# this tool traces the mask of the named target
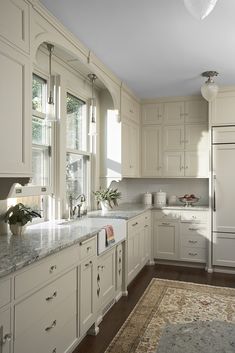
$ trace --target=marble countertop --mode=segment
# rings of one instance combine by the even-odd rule
[[[68,222],[68,223],[61,221],[51,221],[28,226],[24,235],[22,236],[15,236],[9,235],[0,236],[0,277],[5,276],[51,254],[55,253],[63,249],[85,240],[95,235],[99,231],[101,227],[95,227],[80,225],[79,222]]]

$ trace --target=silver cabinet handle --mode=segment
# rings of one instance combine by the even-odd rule
[[[50,296],[46,297],[46,301],[50,301],[54,299],[54,297],[55,299],[57,295],[57,291],[56,291]]]
[[[86,263],[85,266],[86,268],[92,265],[92,261],[89,261],[89,263]]]
[[[148,226],[149,225],[145,225],[144,228],[147,228]]]
[[[1,344],[3,345],[4,344],[7,342],[10,342],[12,338],[12,334],[11,333],[7,333],[3,336]]]
[[[213,199],[213,211],[216,212],[216,193],[214,188]]]
[[[138,223],[137,221],[136,223],[132,224],[133,227],[139,224]]]
[[[57,266],[56,265],[52,265],[49,270],[50,273],[53,273],[57,268]]]
[[[192,227],[188,228],[190,231],[199,231],[201,229],[197,228],[190,228]]]
[[[89,246],[87,248],[87,252],[89,252],[92,248],[93,247]]]
[[[190,240],[187,242],[194,244],[198,243],[198,241],[194,240]]]
[[[171,223],[163,222],[160,224],[169,226],[170,224]]]
[[[56,353],[57,351],[57,349],[55,347],[52,351],[52,353]]]
[[[46,330],[47,332],[54,328],[56,326],[57,322],[58,321],[54,320],[51,325],[45,328],[45,332]]]
[[[198,254],[197,253],[193,253],[189,252],[188,255],[193,256],[197,256]]]
[[[103,271],[105,267],[104,265],[101,266],[100,264],[98,267],[98,270],[102,270]]]

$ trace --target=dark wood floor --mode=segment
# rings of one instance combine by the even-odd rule
[[[218,273],[208,274],[205,270],[201,269],[190,268],[162,265],[157,265],[153,266],[146,266],[128,288],[129,293],[128,297],[122,297],[117,304],[114,305],[108,313],[107,313],[99,327],[100,331],[98,335],[94,337],[92,336],[86,336],[73,353],[103,353],[111,341],[132,310],[153,277],[167,279],[214,285],[231,287],[235,288],[235,275]]]

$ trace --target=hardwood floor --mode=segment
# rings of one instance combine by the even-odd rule
[[[122,297],[117,304],[114,305],[109,312],[108,312],[99,326],[100,330],[99,334],[95,337],[91,336],[86,336],[79,346],[75,349],[73,353],[104,353],[107,347],[136,304],[139,299],[153,277],[159,278],[183,281],[213,285],[230,287],[235,288],[235,275],[218,273],[208,274],[205,270],[200,269],[162,265],[155,265],[153,266],[146,266],[131,284],[128,288],[129,293],[128,297]]]

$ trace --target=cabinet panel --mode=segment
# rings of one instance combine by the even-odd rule
[[[154,257],[158,259],[162,259],[177,260],[178,258],[178,248],[179,238],[178,240],[179,232],[178,227],[179,227],[178,223],[174,222],[166,222],[156,221],[154,227]]]
[[[114,297],[115,289],[115,249],[114,249],[112,250],[111,250],[106,254],[102,256],[98,259],[97,268],[98,269],[97,274],[97,280],[99,276],[97,293],[100,304],[102,306],[106,305]]]
[[[171,150],[175,151],[176,150],[184,150],[184,126],[165,126],[164,129],[164,151]]]
[[[235,246],[235,234],[215,233],[213,235],[213,265],[224,266],[235,267],[235,254],[234,250]]]
[[[116,288],[117,290],[122,288],[123,272],[123,255],[122,244],[119,244],[116,249]]]
[[[177,152],[164,152],[164,176],[175,177],[180,177],[184,176],[184,152],[179,152],[175,151]]]
[[[162,152],[161,145],[161,135],[162,130],[161,127],[155,126],[146,126],[142,128],[142,176],[162,176],[162,165],[161,156]]]
[[[163,104],[159,103],[161,104],[147,104],[143,105],[142,110],[142,122],[144,125],[153,124],[161,124],[163,120]]]
[[[0,307],[1,307],[9,303],[11,298],[11,284],[10,279],[4,280],[4,279],[0,281]]]
[[[133,123],[126,122],[122,122],[122,172],[123,176],[130,177],[137,177],[139,174],[139,126]]]
[[[186,247],[182,247],[180,251],[180,260],[192,262],[202,262],[202,263],[206,262],[206,249],[204,248]]]
[[[180,124],[184,123],[184,102],[166,102],[164,106],[164,123],[167,124]]]
[[[1,310],[0,313],[0,352],[3,353],[10,353],[10,345],[13,335],[11,330],[10,319],[10,310],[9,308]]]
[[[201,177],[208,178],[209,176],[209,155],[207,151],[195,151],[191,152],[187,151],[186,153],[185,151],[185,176],[190,177]]]
[[[208,103],[204,100],[196,100],[194,101],[186,101],[185,104],[185,123],[194,123],[207,122],[208,118]]]
[[[130,96],[125,92],[122,91],[121,98],[121,112],[122,118],[127,119],[129,119],[136,123],[139,123],[140,121],[140,105]]]
[[[28,147],[31,146],[31,119],[30,110],[31,84],[30,65],[28,59],[24,56],[16,52],[5,44],[1,43],[0,56],[0,74],[1,78],[0,83],[0,94],[1,98],[0,113],[0,120],[2,128],[0,130],[0,150],[5,152],[0,154],[0,161],[1,169],[0,176],[4,177],[11,176],[31,176],[31,148]]]
[[[0,2],[0,32],[2,37],[3,37],[13,44],[26,51],[29,51],[29,5],[25,1],[21,0],[4,0]]]
[[[218,95],[216,99],[212,103],[212,124],[213,126],[218,125],[231,125],[229,124],[235,125],[235,92],[229,92],[225,93],[222,93]]]
[[[199,124],[201,125],[186,125],[185,128],[185,148],[186,150],[205,151],[207,150],[209,145],[208,136],[208,127],[207,125],[203,125]]]

